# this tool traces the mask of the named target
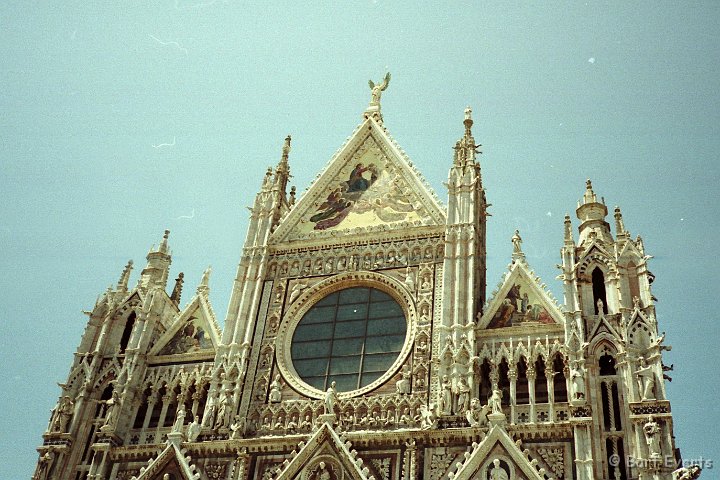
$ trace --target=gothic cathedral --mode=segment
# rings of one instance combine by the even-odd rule
[[[391,78],[387,75],[381,84],[371,83],[372,97],[362,121],[297,202],[294,187],[288,192],[290,137],[286,138],[278,166],[267,171],[252,207],[248,231],[223,329],[209,301],[209,268],[188,302],[181,302],[184,275],[180,273],[168,295],[170,256],[167,230],[158,248],[150,251],[136,287],[129,287],[132,261],[125,267],[115,288],[107,290],[95,304],[40,447],[34,480],[562,480],[697,479],[699,467],[679,468],[670,404],[666,397],[662,351],[670,349],[659,334],[646,255],[641,238],[632,239],[616,206],[613,233],[607,220],[608,208],[588,181],[577,209],[578,233],[566,215],[560,265],[565,300],[559,304],[527,263],[519,231],[508,241],[509,267],[490,294],[486,291],[486,200],[470,108],[449,169],[447,205],[443,205],[383,124],[380,99]]]

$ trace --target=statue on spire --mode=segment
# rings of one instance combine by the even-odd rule
[[[383,91],[386,90],[389,84],[391,76],[389,72],[387,72],[382,82],[383,83],[376,84],[371,80],[369,80],[369,86],[371,90],[371,100],[370,105],[375,105],[379,106],[381,97]]]

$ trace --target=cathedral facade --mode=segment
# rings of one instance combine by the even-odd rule
[[[697,478],[699,469],[679,467],[670,405],[665,392],[664,335],[659,334],[651,286],[653,278],[641,238],[631,237],[616,206],[611,230],[607,208],[588,181],[577,208],[577,232],[566,215],[559,270],[565,299],[559,303],[527,264],[519,231],[508,242],[509,267],[494,290],[486,289],[486,199],[471,112],[468,108],[449,169],[447,202],[444,206],[385,127],[379,103],[390,76],[378,85],[371,83],[372,97],[361,123],[297,202],[294,187],[288,192],[290,137],[286,138],[279,163],[265,175],[254,203],[224,327],[220,328],[209,300],[209,268],[189,301],[182,302],[183,274],[169,284],[169,231],[149,254],[136,286],[130,287],[132,261],[125,267],[116,286],[103,294],[89,314],[88,322],[40,447],[34,480],[470,480],[606,480]]]

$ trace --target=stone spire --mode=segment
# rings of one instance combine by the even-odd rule
[[[274,185],[283,195],[285,195],[288,181],[291,175],[288,160],[291,147],[291,137],[289,134],[285,139],[284,146],[283,144],[281,159],[275,170]]]
[[[467,106],[464,112],[464,119],[463,123],[465,128],[464,136],[456,142],[454,159],[454,165],[459,166],[463,166],[476,163],[476,156],[478,153],[482,153],[479,149],[480,145],[476,145],[472,132],[473,121],[471,108]]]
[[[612,243],[613,241],[610,231],[610,227],[605,219],[608,213],[604,200],[598,201],[597,196],[593,190],[591,179],[586,180],[586,189],[582,199],[578,204],[576,211],[577,218],[582,222],[579,228],[580,233],[579,244],[583,243],[592,235],[607,243]]]
[[[133,266],[133,261],[129,260],[122,273],[118,282],[117,286],[117,290],[122,291],[127,291],[128,287],[129,279]]]
[[[170,297],[171,301],[176,305],[179,305],[182,293],[183,286],[184,280],[184,273],[181,271],[175,281],[175,285],[173,289],[172,293]]]
[[[570,245],[570,246],[574,245],[573,237],[572,232],[572,224],[571,219],[569,214],[566,214],[564,220],[564,241],[565,245]]]
[[[616,230],[616,236],[618,239],[623,238],[629,238],[630,235],[628,231],[625,229],[623,217],[619,206],[615,206],[614,213],[615,222]]]

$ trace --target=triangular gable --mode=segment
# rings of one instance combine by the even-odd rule
[[[179,479],[184,480],[198,480],[201,476],[195,465],[189,464],[189,457],[186,458],[183,453],[175,443],[168,442],[164,450],[155,458],[148,461],[148,466],[140,469],[140,475],[131,477],[131,480],[162,480],[165,474],[170,474]]]
[[[271,240],[275,243],[282,243],[294,240],[335,237],[339,231],[346,233],[358,227],[378,228],[389,225],[399,228],[426,225],[445,225],[445,214],[437,198],[407,157],[382,126],[371,118],[367,118],[332,159],[275,231]]]
[[[576,267],[584,264],[589,261],[591,257],[595,255],[599,255],[604,258],[609,259],[613,257],[609,251],[605,249],[603,245],[598,238],[594,238],[583,252],[576,262]]]
[[[559,307],[548,292],[543,289],[524,261],[517,260],[511,266],[509,271],[505,275],[503,282],[495,295],[489,303],[480,320],[479,327],[489,329],[520,326],[524,327],[550,325],[564,325],[564,317]]]
[[[588,339],[592,339],[601,333],[605,332],[615,337],[619,340],[623,339],[620,334],[608,321],[604,313],[597,316],[597,320],[588,337]]]
[[[173,322],[169,329],[160,337],[149,355],[177,355],[202,352],[213,353],[219,344],[220,332],[215,319],[214,313],[205,295],[197,294]]]
[[[346,475],[340,475],[336,472],[336,478],[346,478],[350,480],[368,480],[369,469],[362,466],[363,462],[354,450],[351,452],[349,442],[344,442],[332,428],[327,423],[323,423],[318,430],[313,433],[305,444],[301,444],[299,451],[293,451],[291,455],[292,460],[284,463],[272,480],[293,480],[306,468],[310,469],[321,468],[318,464],[324,461],[324,468],[341,468]]]
[[[472,452],[466,455],[466,459],[457,471],[448,475],[451,480],[469,480],[475,478],[496,478],[491,476],[491,472],[494,467],[493,460],[500,460],[500,468],[505,467],[521,472],[523,477],[529,480],[545,480],[531,464],[531,461],[520,449],[501,426],[495,425],[480,444],[473,444]],[[518,478],[518,473],[506,472],[508,478]],[[484,475],[478,476],[482,468]]]

